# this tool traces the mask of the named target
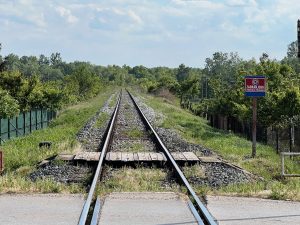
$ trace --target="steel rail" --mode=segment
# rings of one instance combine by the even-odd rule
[[[102,169],[102,165],[110,142],[111,136],[119,108],[121,97],[122,92],[120,92],[118,100],[111,120],[110,125],[104,144],[101,152],[100,157],[95,174],[92,183],[91,187],[88,194],[87,200],[86,200],[81,213],[79,220],[78,225],[85,225],[87,220],[88,215],[91,204],[94,194],[97,182],[100,175]]]
[[[159,137],[157,133],[152,126],[138,105],[129,91],[127,89],[127,91],[138,111],[150,130],[151,130],[156,140],[167,156],[172,165],[175,169],[181,180],[183,182],[189,193],[193,198],[196,203],[196,209],[197,207],[201,215],[201,217],[204,221],[203,222],[208,225],[217,225],[217,224],[213,217],[205,206],[198,197],[187,180],[183,173],[168,150]]]

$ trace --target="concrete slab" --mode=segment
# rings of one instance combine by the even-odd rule
[[[271,200],[255,198],[235,197],[213,196],[207,196],[208,204],[208,208],[214,217],[219,221],[219,225],[252,225],[256,224],[263,225],[300,225],[300,202],[283,201]]]
[[[178,224],[183,225],[197,225],[195,218],[191,212],[185,199],[177,194],[171,192],[159,193],[137,193],[133,192],[129,193],[112,193],[106,198],[102,207],[100,216],[99,225],[172,225]]]
[[[68,225],[77,224],[84,202],[84,197],[81,195],[71,195],[49,194],[20,195],[2,194],[0,197],[0,224],[11,225]]]

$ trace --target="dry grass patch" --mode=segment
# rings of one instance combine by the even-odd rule
[[[135,168],[122,167],[122,168],[109,171],[111,173],[109,177],[105,178],[99,185],[98,190],[98,194],[103,195],[112,192],[151,192],[170,191],[174,190],[175,186],[168,184],[167,179],[167,174],[164,170],[160,169],[152,168],[139,168],[133,169]]]
[[[206,178],[205,172],[204,168],[200,165],[194,165],[192,166],[187,166],[183,167],[183,172],[186,177],[186,178],[190,178],[194,177],[199,178]]]

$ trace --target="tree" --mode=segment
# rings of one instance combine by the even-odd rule
[[[180,64],[177,70],[176,77],[179,83],[180,82],[181,82],[187,78],[189,74],[190,70],[190,68],[185,66],[184,64]]]
[[[10,96],[8,92],[0,88],[0,117],[3,118],[10,118],[19,114],[19,106],[17,101],[11,96]]]
[[[19,57],[17,55],[13,54],[11,54],[7,55],[4,59],[4,67],[2,71],[7,70],[13,71],[15,70],[19,70],[20,64]]]
[[[50,65],[50,61],[49,58],[42,54],[39,56],[38,63],[40,65],[45,65],[49,66]]]
[[[49,82],[45,84],[43,90],[43,107],[48,109],[55,110],[61,109],[63,105],[64,95],[63,91],[61,90],[60,85],[58,82]]]
[[[23,86],[25,81],[21,73],[17,71],[5,71],[0,73],[0,87],[5,90],[9,92],[12,97],[17,98],[22,95],[21,94],[22,90],[22,86]]]
[[[288,45],[287,56],[289,58],[297,58],[298,46],[297,41],[295,41],[293,42]]]
[[[39,74],[39,68],[38,59],[34,56],[22,56],[20,59],[19,71],[26,77],[28,77],[35,76]]]
[[[89,65],[89,64],[84,63],[80,65],[78,65],[78,66],[72,74],[65,79],[66,83],[68,81],[74,85],[74,87],[72,90],[75,92],[69,93],[79,96],[79,99],[86,99],[95,96],[99,91],[101,87],[101,82],[99,76],[96,75],[91,69]]]
[[[62,63],[62,59],[60,53],[56,52],[57,53],[52,53],[50,57],[50,62],[53,67],[57,67],[58,66]]]
[[[300,72],[300,65],[298,57],[297,59],[297,55],[298,49],[297,51],[298,46],[297,45],[297,41],[294,41],[288,45],[287,53],[287,57],[285,57],[282,61],[282,63],[286,64],[293,68],[293,69],[298,75]]]

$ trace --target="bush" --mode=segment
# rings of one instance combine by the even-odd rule
[[[13,98],[8,92],[2,89],[0,89],[0,117],[4,118],[8,117],[9,118],[19,114],[19,108],[18,101]]]

